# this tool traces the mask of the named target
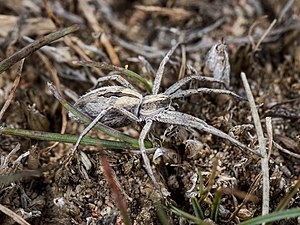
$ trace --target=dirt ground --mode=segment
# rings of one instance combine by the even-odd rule
[[[144,0],[68,0],[64,1],[20,0],[0,1],[0,60],[4,59],[31,43],[29,38],[35,40],[60,29],[75,24],[80,24],[80,30],[54,42],[26,57],[21,74],[21,79],[10,104],[0,121],[1,127],[80,135],[85,126],[70,118],[50,91],[47,82],[53,82],[67,100],[73,104],[79,97],[92,89],[98,78],[107,75],[109,70],[75,66],[73,60],[91,60],[126,67],[152,82],[159,64],[172,46],[179,41],[184,41],[175,51],[166,66],[160,91],[165,90],[180,79],[191,75],[190,64],[200,75],[212,76],[205,66],[208,50],[221,40],[226,43],[231,69],[229,90],[243,97],[247,97],[240,75],[241,71],[246,74],[252,91],[263,128],[269,154],[270,193],[270,212],[274,211],[285,195],[290,192],[299,179],[300,163],[300,1],[251,1]],[[26,219],[29,224],[123,224],[122,218],[104,174],[102,156],[106,156],[117,180],[128,210],[132,224],[161,224],[156,212],[159,207],[154,204],[157,194],[145,168],[144,162],[140,154],[126,149],[118,152],[113,149],[99,150],[99,146],[80,145],[77,153],[67,166],[59,166],[70,153],[73,144],[0,134],[0,175],[22,174],[20,178],[8,183],[0,183],[0,204]],[[170,224],[191,224],[191,222],[176,215],[164,206],[171,205],[193,215],[191,198],[200,198],[201,176],[205,187],[210,186],[209,192],[201,204],[205,218],[210,218],[214,199],[218,192],[223,189],[216,224],[236,224],[262,214],[262,190],[260,157],[250,152],[243,151],[228,141],[206,132],[187,127],[155,122],[147,138],[154,144],[153,151],[148,154],[155,175],[160,185],[171,194],[160,201]],[[252,149],[258,150],[259,145],[249,103],[230,96],[200,93],[171,102],[174,110],[189,114],[230,135]],[[0,109],[7,102],[10,91],[17,77],[17,65],[0,74]],[[117,130],[138,139],[143,123],[134,122]],[[300,195],[298,191],[288,203],[287,208],[300,207]],[[183,89],[192,89],[213,86],[206,82],[192,82]],[[144,95],[149,93],[141,83],[123,76]],[[110,140],[117,140],[93,129],[88,136]],[[13,219],[1,212],[0,224],[16,224]],[[274,223],[275,224],[300,224],[300,217]],[[272,119],[272,134],[268,135],[266,126],[268,116]],[[245,193],[251,193],[254,199],[243,202]],[[21,171],[38,171],[29,176]],[[162,155],[153,157],[159,149]],[[14,148],[14,153],[7,157]]]

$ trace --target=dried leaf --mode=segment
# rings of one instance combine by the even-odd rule
[[[215,78],[225,83],[226,87],[228,87],[230,83],[230,67],[226,44],[222,41],[219,41],[219,43],[214,45],[209,51],[207,55],[206,61],[206,65],[207,69],[211,71],[214,77]]]
[[[56,29],[54,25],[51,20],[47,18],[37,17],[35,18],[30,18],[26,19],[26,22],[22,30],[21,35],[31,36],[38,35],[44,35],[50,32],[52,32]],[[0,40],[2,40],[15,25],[17,23],[18,17],[19,16],[4,15],[0,15],[0,23],[1,27],[0,34]]]

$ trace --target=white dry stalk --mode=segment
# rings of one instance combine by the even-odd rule
[[[262,127],[255,103],[249,84],[247,80],[246,74],[242,72],[241,76],[243,83],[247,96],[251,110],[253,119],[257,134],[258,138],[259,146],[261,155],[262,155],[261,165],[263,177],[263,196],[262,211],[262,215],[265,215],[269,213],[269,189],[270,191],[269,176],[268,155],[267,155],[265,139],[263,133]]]
[[[271,151],[272,153],[273,141],[273,137],[272,122],[272,118],[270,117],[266,117],[266,126],[268,137],[268,150],[269,154],[268,152],[268,157],[270,157]]]
[[[227,47],[225,43],[222,42],[224,41],[219,41],[219,43],[215,44],[209,51],[207,55],[205,64],[208,70],[209,69],[213,74],[214,78],[225,83],[226,87],[229,87],[230,83],[230,66],[229,59],[227,51]]]

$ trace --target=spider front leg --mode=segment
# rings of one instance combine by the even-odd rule
[[[170,111],[166,110],[156,115],[153,119],[159,122],[171,124],[179,125],[187,127],[191,127],[214,135],[229,141],[244,151],[247,150],[257,155],[261,156],[259,153],[253,150],[240,142],[222,131],[214,127],[207,124],[207,123],[200,119],[187,114],[174,111]]]
[[[189,82],[193,81],[191,80],[196,80],[201,82],[205,82],[216,83],[221,84],[225,86],[224,82],[221,81],[212,77],[208,77],[198,75],[194,75],[186,77],[178,81],[172,85],[168,88],[167,89],[163,94],[170,95],[174,93],[180,89],[183,86]]]
[[[202,93],[211,94],[223,94],[231,96],[236,98],[240,100],[247,101],[247,99],[242,97],[231,91],[222,89],[204,88],[200,88],[196,89],[182,90],[174,93],[170,95],[170,98],[173,99],[190,96],[191,95]]]
[[[182,43],[180,42],[178,42],[172,47],[166,55],[161,62],[156,74],[155,79],[153,84],[152,93],[153,95],[158,94],[161,83],[161,82],[163,75],[165,66],[169,60],[170,56],[174,53],[175,49]]]

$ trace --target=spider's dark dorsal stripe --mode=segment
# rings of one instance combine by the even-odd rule
[[[106,86],[91,91],[79,98],[77,102],[73,106],[79,109],[79,110],[93,118],[94,118],[100,113],[104,110],[112,106],[123,108],[137,116],[142,99],[142,95],[134,90],[120,86]],[[100,121],[105,124],[112,127],[120,127],[125,126],[132,122],[121,113],[113,108],[111,111],[104,116]]]

